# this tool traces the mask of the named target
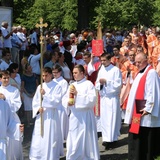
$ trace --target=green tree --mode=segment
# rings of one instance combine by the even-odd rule
[[[160,26],[160,0],[155,0],[154,6],[156,11],[154,12],[153,17],[153,24],[156,25]]]
[[[122,15],[122,12],[119,1],[117,0],[101,0],[100,3],[101,4],[97,7],[95,7],[95,11],[97,14],[97,16],[95,16],[95,21],[94,19],[93,24],[95,24],[96,25],[100,20],[102,23],[103,27],[112,27],[118,25],[116,24],[120,24],[120,19]]]
[[[129,27],[134,24],[141,25],[139,24],[144,25],[148,26],[148,25],[153,23],[153,14],[155,11],[154,0],[113,0],[115,1],[109,0],[101,0],[100,2],[100,6],[96,7],[95,10],[97,14],[93,23],[98,23],[96,22],[100,19],[101,20],[104,27],[108,26],[109,27],[123,27],[121,28]]]
[[[96,28],[99,20],[102,22],[102,26],[105,27],[127,28],[134,24],[143,25],[148,26],[152,24],[158,25],[160,24],[160,20],[159,16],[160,12],[160,0],[101,0],[26,0],[14,0],[13,15],[13,20],[14,24],[20,24],[25,26],[28,28],[33,28],[38,21],[39,23],[39,18],[43,16],[44,22],[47,22],[50,28],[55,27],[59,27],[63,29],[74,30],[78,28],[81,29],[85,27]],[[4,6],[13,2],[13,0],[1,0],[1,2]]]
[[[14,0],[13,15],[13,20],[14,24],[21,24],[26,25],[26,22],[25,22],[27,18],[27,14],[25,14],[28,9],[34,4],[34,0],[26,0],[28,1],[24,0]]]
[[[1,0],[0,3],[1,1],[1,6],[9,7],[13,7],[13,0]]]
[[[23,25],[28,27],[29,28],[33,28],[37,22],[38,22],[40,17],[43,17],[44,21],[45,23],[46,21],[49,25],[49,27],[54,27],[54,26],[63,28],[64,29],[69,29],[69,30],[78,28],[77,27],[77,0],[64,0],[66,1],[58,0],[55,1],[51,0],[36,0],[33,4],[33,5],[29,7],[29,6],[23,10],[19,17],[15,19],[15,22]]]
[[[155,12],[154,1],[156,0],[126,0],[128,1],[123,1],[121,6],[123,7],[122,9],[122,16],[121,20],[125,22],[124,20],[126,20],[126,23],[127,21],[129,25],[135,24],[139,25],[143,25],[148,26],[152,24],[153,22],[153,13]],[[124,8],[126,9],[123,10],[123,8]]]
[[[64,10],[64,16],[62,18],[62,22],[61,27],[64,29],[72,30],[76,30],[77,28],[77,23],[78,25],[77,20],[78,12],[77,14],[78,10],[77,5],[77,0],[67,0],[63,3],[62,8],[63,12]]]

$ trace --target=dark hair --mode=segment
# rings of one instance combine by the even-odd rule
[[[48,51],[50,50],[46,51],[45,55],[46,53],[46,55],[49,54],[49,60],[51,60],[53,56],[54,57],[56,55],[56,51]]]
[[[81,43],[77,45],[77,52],[80,52],[84,50],[86,45],[86,44]]]
[[[85,73],[85,69],[84,69],[83,65],[77,65],[73,68],[76,68],[81,72]]]
[[[90,52],[86,52],[82,55],[84,56],[91,57],[91,53]]]
[[[29,57],[31,53],[30,53],[29,49],[26,49],[23,54],[23,57]]]
[[[105,57],[108,61],[109,60],[112,58],[112,55],[106,52],[104,52],[101,56],[101,57]]]
[[[137,25],[133,25],[132,29],[133,28],[139,29],[138,28],[138,26]]]
[[[19,68],[19,67],[17,63],[11,63],[9,66],[9,68],[15,69]]]
[[[58,52],[58,57],[61,58],[63,54],[64,53]]]
[[[8,68],[7,70],[11,73],[14,73],[14,70],[18,68],[18,64],[16,63],[11,63]]]
[[[43,67],[43,72],[47,73],[52,74],[52,69],[49,67],[45,67],[44,69]]]
[[[34,44],[32,44],[29,49],[30,53],[30,54],[34,54],[35,50],[39,48]]]
[[[6,56],[8,52],[9,53],[10,53],[9,49],[4,48],[2,51],[2,57]]]
[[[0,78],[1,78],[5,75],[10,75],[10,72],[7,70],[2,70],[4,71],[0,71]]]
[[[116,49],[120,50],[120,46],[118,45],[116,45],[112,48],[118,48]]]
[[[58,70],[58,72],[61,72],[62,71],[62,67],[58,64],[55,64],[52,69],[53,70]]]

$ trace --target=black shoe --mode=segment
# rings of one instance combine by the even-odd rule
[[[107,142],[105,148],[105,150],[109,150],[114,149],[115,143],[113,142]]]
[[[110,142],[105,142],[105,140],[102,144],[105,148],[105,150],[109,150],[111,148],[110,144],[112,143]]]
[[[111,142],[108,142],[105,148],[105,150],[109,150],[112,149]]]
[[[102,142],[102,145],[106,147],[108,142],[104,142],[106,141]]]

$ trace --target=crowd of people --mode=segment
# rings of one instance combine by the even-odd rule
[[[103,53],[96,57],[92,50],[92,40],[96,40],[97,34],[95,31],[87,29],[80,31],[70,32],[65,30],[64,32],[57,28],[44,32],[44,42],[40,54],[39,35],[38,29],[33,29],[31,33],[27,34],[26,28],[19,26],[13,26],[10,32],[8,30],[8,22],[2,22],[0,32],[0,80],[1,84],[0,89],[0,127],[5,132],[0,135],[0,157],[9,160],[23,160],[22,142],[23,140],[23,124],[21,124],[21,119],[25,124],[25,128],[34,125],[29,156],[30,160],[59,160],[64,155],[63,144],[66,140],[67,147],[66,160],[100,160],[98,144],[98,137],[102,135],[102,144],[106,150],[112,149],[118,141],[122,124],[125,123],[129,125],[128,160],[152,160],[160,154],[160,150],[158,146],[160,130],[160,102],[159,98],[160,90],[160,54],[159,50],[160,46],[160,33],[157,27],[153,26],[145,29],[134,26],[131,31],[117,31],[109,29],[103,30],[102,38],[103,42]],[[19,115],[24,107],[25,120]],[[43,56],[43,66],[40,66],[40,60]]]

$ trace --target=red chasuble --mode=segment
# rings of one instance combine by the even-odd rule
[[[87,76],[88,81],[89,80],[95,85],[96,80],[97,78],[98,72],[101,66],[101,62],[97,62],[94,64],[95,70],[90,76],[88,74]],[[95,116],[100,116],[100,96],[98,90],[96,90],[96,105],[94,107],[94,112]]]
[[[133,112],[132,119],[130,127],[129,132],[136,134],[140,133],[139,132],[141,119],[141,114],[139,113],[137,113],[137,109],[135,109],[139,106],[136,106],[137,102],[136,104],[136,100],[142,100],[142,104],[144,101],[144,93],[145,89],[146,77],[150,69],[152,69],[152,67],[150,66],[141,78],[139,82],[138,87],[136,93],[136,97],[135,99]]]

